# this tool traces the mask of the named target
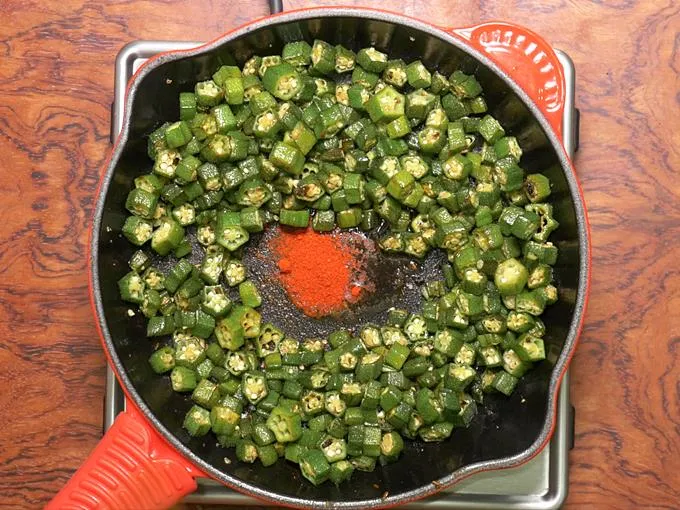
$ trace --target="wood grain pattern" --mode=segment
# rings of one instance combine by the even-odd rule
[[[593,237],[593,270],[592,293],[584,332],[573,364],[572,397],[576,410],[576,446],[572,453],[568,509],[678,508],[680,500],[680,278],[680,192],[676,171],[680,164],[680,2],[670,0],[526,0],[522,1],[460,0],[455,2],[384,0],[375,5],[422,18],[459,26],[490,19],[509,19],[532,28],[569,53],[577,64],[577,102],[582,114],[581,149],[575,160],[589,206]],[[85,248],[101,166],[108,152],[109,108],[113,91],[113,62],[118,49],[134,39],[209,39],[230,27],[267,14],[265,0],[108,0],[100,3],[81,0],[1,0],[0,5],[0,188],[0,277],[0,508],[40,508],[72,474],[100,438],[105,366],[88,301]],[[331,1],[283,0],[287,8],[335,4]],[[365,1],[345,1],[344,4],[367,5]]]

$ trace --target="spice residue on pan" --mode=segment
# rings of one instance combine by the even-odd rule
[[[292,303],[306,315],[315,318],[338,314],[347,309],[349,305],[360,301],[375,290],[375,286],[371,280],[367,268],[369,261],[376,253],[375,243],[359,232],[341,231],[330,233],[319,233],[310,228],[304,230],[279,228],[269,242],[270,248],[276,259],[278,270],[277,276]]]
[[[248,278],[256,284],[262,296],[262,306],[258,309],[264,318],[284,330],[291,337],[300,339],[325,336],[339,329],[355,330],[359,325],[371,323],[381,324],[386,322],[389,308],[395,307],[417,312],[422,301],[420,286],[429,280],[442,278],[440,267],[445,257],[438,251],[433,251],[424,260],[415,262],[410,258],[397,254],[385,253],[376,246],[382,232],[353,232],[365,245],[361,270],[366,278],[353,293],[359,293],[358,300],[347,305],[339,312],[330,315],[314,317],[306,315],[292,301],[280,278],[279,257],[273,245],[283,227],[269,224],[263,232],[252,235],[250,242],[244,251],[242,260],[248,271]],[[332,233],[352,232],[336,230]],[[231,292],[236,300],[237,293]]]

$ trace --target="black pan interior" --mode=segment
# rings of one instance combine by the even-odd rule
[[[463,465],[519,454],[535,441],[545,421],[549,382],[553,365],[563,346],[573,317],[579,277],[579,250],[576,213],[565,177],[557,155],[528,109],[494,73],[454,46],[425,32],[394,23],[347,16],[280,22],[252,31],[209,52],[166,62],[149,73],[138,87],[133,101],[128,141],[114,171],[103,205],[98,252],[98,275],[106,324],[121,364],[138,393],[159,421],[197,456],[238,483],[304,501],[356,501],[377,498],[386,490],[392,495],[417,489],[448,474]],[[208,78],[220,63],[243,62],[254,53],[262,55],[280,53],[283,43],[302,38],[311,41],[317,37],[357,50],[372,43],[392,57],[407,61],[418,58],[431,68],[439,68],[445,75],[458,67],[476,73],[484,88],[491,112],[500,118],[511,133],[519,137],[525,150],[523,164],[527,171],[544,171],[555,185],[552,199],[561,227],[553,237],[560,250],[556,273],[560,291],[560,301],[546,312],[548,359],[525,377],[511,398],[488,397],[485,406],[468,429],[455,431],[450,441],[432,445],[409,442],[402,461],[371,473],[358,473],[350,483],[338,489],[327,484],[317,488],[302,482],[298,467],[281,461],[273,468],[238,463],[231,451],[220,448],[213,437],[192,440],[181,427],[184,414],[191,404],[189,398],[172,392],[167,378],[158,378],[149,368],[147,359],[159,342],[146,340],[143,317],[139,314],[131,318],[126,313],[129,307],[119,300],[116,282],[128,270],[127,261],[134,248],[119,234],[125,218],[124,201],[135,177],[150,170],[152,164],[146,155],[146,135],[161,123],[178,118],[177,99],[179,92],[192,89],[195,81]],[[324,334],[335,326],[327,321],[299,320],[300,314],[285,301],[283,294],[272,291],[277,298],[266,300],[263,310],[264,319],[278,317],[300,338]],[[349,324],[381,322],[386,308],[396,302],[412,308],[417,302],[415,287],[395,284],[389,294],[382,294],[345,321]],[[438,255],[426,260],[409,278],[414,283],[438,271]],[[379,264],[378,277],[403,270],[407,261],[388,258]]]

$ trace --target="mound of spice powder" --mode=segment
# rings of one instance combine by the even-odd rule
[[[364,293],[372,289],[365,270],[367,257],[373,243],[358,233],[349,232],[319,233],[310,228],[304,229],[292,229],[280,228],[276,235],[272,238],[270,246],[277,259],[279,271],[278,277],[290,300],[305,314],[312,317],[319,317],[336,314],[346,309],[349,304],[360,300]]]

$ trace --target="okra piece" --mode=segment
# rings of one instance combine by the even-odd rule
[[[209,137],[217,133],[217,125],[215,117],[212,115],[207,113],[199,112],[189,122],[190,127],[193,135],[198,142],[204,142]]]
[[[383,80],[388,84],[401,89],[407,82],[407,67],[402,59],[388,61],[386,66],[382,73]]]
[[[264,358],[270,355],[276,354],[280,356],[278,349],[280,343],[283,339],[283,332],[271,324],[267,323],[261,327],[260,335],[257,339],[256,344],[257,353],[260,358]],[[282,363],[278,363],[279,367]]]
[[[429,251],[430,247],[422,235],[413,233],[405,233],[403,238],[404,242],[404,247],[403,251],[408,255],[421,259],[425,257]]]
[[[197,109],[197,103],[196,94],[189,92],[182,92],[179,96],[179,104],[180,120],[190,120],[196,115]]]
[[[346,460],[341,460],[331,464],[329,474],[329,480],[337,486],[351,479],[354,469],[352,463]]]
[[[533,268],[529,274],[527,282],[527,287],[530,289],[536,289],[540,287],[544,287],[548,285],[552,280],[552,267],[545,264],[540,264]]]
[[[408,422],[413,411],[413,407],[405,402],[400,402],[396,406],[386,413],[386,419],[388,423],[397,429],[402,429]]]
[[[208,358],[216,365],[223,365],[224,361],[225,361],[226,357],[223,350],[217,343],[212,343],[207,346],[206,350],[206,354]]]
[[[211,427],[210,415],[209,411],[195,404],[187,413],[183,422],[183,426],[192,437],[198,437],[203,436],[209,432]]]
[[[481,96],[477,96],[477,97],[466,100],[466,104],[470,113],[475,114],[480,114],[488,112],[488,107],[485,99]]]
[[[497,372],[492,382],[493,388],[507,396],[510,396],[514,390],[517,384],[518,380],[517,378],[502,370]]]
[[[174,149],[182,146],[188,143],[192,137],[192,132],[187,122],[183,120],[181,120],[167,126],[165,130],[165,139],[167,147]]]
[[[481,86],[473,75],[467,75],[461,71],[458,70],[453,72],[449,79],[450,88],[460,97],[467,98],[473,98],[479,95],[482,91]]]
[[[262,304],[262,298],[255,284],[251,280],[247,280],[239,284],[239,294],[241,301],[244,305],[252,308],[256,308]]]
[[[386,130],[389,137],[394,139],[403,137],[407,135],[411,131],[411,127],[409,122],[406,116],[401,116],[392,121],[387,125]]]
[[[443,94],[447,92],[449,88],[449,83],[447,78],[438,71],[435,71],[432,75],[430,87],[430,91],[434,94]]]
[[[258,177],[254,177],[241,184],[238,191],[235,196],[237,203],[242,206],[259,208],[263,206],[267,201],[271,199],[272,194],[268,186]]]
[[[151,219],[153,217],[158,201],[158,196],[141,188],[134,188],[128,195],[126,201],[125,206],[128,211],[136,216],[147,219]]]
[[[305,159],[303,154],[297,147],[281,142],[277,142],[270,153],[269,160],[278,168],[292,175],[300,175],[302,171]]]
[[[258,76],[261,78],[263,78],[269,68],[276,65],[281,64],[282,60],[281,56],[277,55],[270,55],[261,58],[260,64],[257,70]]]
[[[511,136],[504,137],[496,141],[493,146],[495,156],[499,159],[509,157],[518,162],[520,161],[522,154],[522,150],[516,138]]]
[[[359,360],[356,369],[356,379],[358,382],[365,383],[378,378],[381,373],[383,364],[383,360],[381,356],[373,352],[366,354]]]
[[[213,432],[218,435],[228,435],[234,433],[240,420],[240,413],[238,410],[231,407],[219,405],[216,405],[211,408],[210,415],[211,427]]]
[[[126,301],[138,304],[142,304],[144,297],[144,293],[146,284],[140,275],[133,271],[131,271],[121,278],[118,282],[118,286],[120,295],[123,300]]]
[[[137,216],[129,216],[126,220],[122,228],[123,235],[133,244],[140,247],[152,238],[153,230],[152,223]]]
[[[505,158],[495,161],[493,169],[493,179],[499,186],[502,191],[509,192],[520,190],[523,184],[523,179],[524,173],[521,167],[518,166],[512,158]]]
[[[520,359],[525,362],[535,362],[545,360],[545,349],[543,340],[528,333],[525,333],[518,338],[516,343],[513,345],[513,349]]]
[[[330,414],[324,414],[326,413],[316,416],[307,422],[308,429],[317,432],[325,432],[326,428],[333,418]]]
[[[381,73],[387,66],[387,55],[377,50],[373,47],[361,49],[357,54],[356,61],[361,67],[367,71],[375,73]]]
[[[310,215],[309,210],[302,210],[298,211],[282,209],[280,212],[280,216],[279,220],[281,224],[286,225],[293,227],[304,228],[308,226]]]
[[[519,294],[527,283],[528,279],[528,272],[525,266],[518,260],[514,258],[510,258],[500,263],[495,272],[494,281],[501,295],[506,296]]]
[[[316,72],[322,74],[329,74],[335,70],[336,51],[334,47],[324,41],[319,40],[315,40],[311,50],[311,64],[310,68]]]
[[[290,42],[284,45],[282,52],[282,59],[292,65],[297,67],[307,65],[311,62],[312,47],[305,41],[296,41],[294,42]]]
[[[353,83],[347,90],[348,105],[358,111],[364,111],[367,103],[371,96],[365,83]]]
[[[347,449],[345,440],[332,437],[333,436],[327,436],[321,443],[320,447],[327,461],[331,464],[345,459],[347,455]]]
[[[284,142],[290,143],[299,149],[300,152],[305,156],[309,153],[316,143],[317,139],[314,130],[310,129],[303,121],[298,121],[290,131],[288,131],[284,137]]]
[[[318,391],[312,390],[308,390],[303,393],[300,401],[303,414],[308,417],[312,417],[324,411],[325,407],[325,395]]]
[[[444,387],[457,391],[462,391],[474,380],[476,373],[474,369],[469,365],[458,363],[452,363],[447,366],[444,378]]]
[[[331,467],[322,451],[318,449],[310,449],[301,454],[300,459],[300,469],[304,477],[310,481],[313,485],[319,485],[329,478]]]
[[[480,346],[478,350],[479,359],[478,364],[491,368],[497,367],[501,366],[502,362],[502,356],[500,350],[494,345],[481,346],[482,342],[480,340]],[[481,335],[477,338],[483,337],[488,335]]]
[[[414,189],[415,183],[415,179],[412,174],[405,170],[401,170],[392,176],[386,185],[386,191],[397,200],[404,201]]]
[[[427,426],[424,426],[418,430],[418,435],[423,441],[428,442],[442,441],[450,436],[454,426],[452,422],[442,422]]]
[[[315,215],[312,220],[312,227],[315,231],[322,232],[327,232],[332,231],[335,227],[336,222],[335,219],[335,212],[330,210],[324,211],[319,210]]]
[[[499,122],[490,115],[485,115],[481,120],[479,124],[479,132],[489,144],[494,144],[504,136],[505,132]]]
[[[228,316],[217,321],[214,333],[219,344],[222,348],[234,351],[242,347],[245,341],[244,336],[244,330],[240,322],[235,318],[237,317]]]
[[[556,303],[558,299],[558,290],[554,285],[551,284],[535,289],[535,291],[538,295],[542,297],[546,305],[550,305]]]
[[[403,375],[409,378],[413,378],[423,374],[432,368],[431,364],[426,356],[429,356],[431,351],[428,344],[416,344],[413,349],[414,353],[419,354],[419,355],[410,359],[403,365],[402,369]],[[426,349],[419,352],[418,351],[422,349]]]
[[[550,265],[556,265],[558,254],[558,249],[551,242],[541,243],[532,241],[528,241],[522,248],[522,253],[526,262],[530,267],[534,267],[538,263],[542,263]]]
[[[371,426],[365,426],[364,430],[362,446],[362,455],[370,457],[378,457],[381,452],[381,444],[382,434],[379,427]]]
[[[237,442],[236,449],[236,457],[239,461],[249,463],[254,463],[258,456],[258,453],[256,445],[248,439],[242,439]]]
[[[394,460],[398,457],[403,450],[404,446],[404,442],[400,434],[395,431],[391,431],[382,435],[380,446],[381,454],[389,459]]]
[[[343,113],[342,105],[336,103],[320,111],[318,116],[314,122],[314,132],[316,137],[322,139],[327,139],[338,133],[341,129],[345,127],[347,121]]]
[[[275,442],[276,438],[274,434],[264,422],[260,422],[253,425],[253,430],[251,434],[253,440],[257,446],[264,446],[269,445]]]
[[[553,218],[553,210],[551,204],[536,203],[525,205],[525,210],[537,214],[539,218],[539,222],[537,230],[533,235],[533,240],[540,242],[546,242],[551,233],[559,227],[559,223]]]
[[[271,110],[267,110],[256,115],[253,122],[252,131],[257,138],[264,139],[274,138],[282,127],[276,112]]]
[[[240,216],[237,212],[233,217],[227,212],[218,214],[216,232],[216,239],[217,243],[232,252],[236,250],[243,245],[249,240],[249,233],[240,224]]]
[[[217,106],[224,96],[224,91],[212,80],[207,80],[196,84],[194,92],[196,97],[197,104],[200,106],[208,107]]]
[[[203,379],[198,384],[192,393],[192,400],[201,407],[209,409],[216,405],[220,397],[217,385],[209,380],[207,379]]]
[[[172,370],[175,366],[175,362],[174,349],[168,346],[164,346],[157,350],[150,356],[149,361],[150,364],[155,373],[162,374]]]
[[[232,314],[235,319],[239,321],[243,329],[245,338],[255,338],[259,336],[261,332],[261,315],[254,308],[243,305],[239,305],[233,308]]]
[[[185,392],[192,391],[196,388],[197,382],[197,372],[191,369],[183,366],[175,366],[172,370],[170,377],[172,389],[177,392]]]
[[[339,211],[336,215],[336,219],[338,227],[343,228],[350,228],[359,226],[363,217],[361,209],[357,208],[350,208],[342,211]]]
[[[445,147],[447,138],[445,131],[427,126],[417,133],[418,139],[418,143],[421,151],[426,154],[435,154],[440,152]]]
[[[193,327],[190,328],[193,335],[200,338],[206,339],[212,334],[215,327],[215,321],[212,316],[200,310],[191,313],[195,316]]]
[[[164,186],[161,192],[161,198],[172,205],[177,207],[187,202],[188,199],[182,187],[177,184],[173,182],[168,184]]]
[[[242,77],[241,70],[236,66],[222,65],[212,76],[213,81],[219,86],[223,85],[227,79],[234,78],[238,78]]]
[[[433,346],[435,350],[452,358],[456,356],[462,347],[464,342],[463,339],[463,335],[459,332],[455,330],[446,328],[438,331],[435,335]]]
[[[259,459],[261,463],[264,467],[268,467],[274,464],[278,461],[279,455],[276,445],[268,444],[270,445],[256,445],[257,454]]]
[[[324,188],[318,178],[313,173],[302,178],[298,183],[294,191],[295,198],[304,202],[315,202],[325,194]]]
[[[452,94],[447,94],[441,99],[441,104],[447,116],[450,121],[455,121],[459,119],[463,118],[467,115],[468,111],[467,107],[460,99],[456,97]]]
[[[135,188],[139,188],[147,192],[155,195],[159,195],[165,183],[165,178],[155,174],[147,174],[136,177],[134,181]]]
[[[240,223],[243,228],[250,233],[264,231],[265,216],[262,210],[254,207],[247,207],[240,210]]]
[[[549,196],[551,192],[549,179],[545,176],[541,174],[531,174],[526,177],[524,184],[524,190],[529,200],[533,203],[545,201]]]
[[[443,131],[448,130],[449,120],[446,111],[441,108],[433,108],[435,109],[430,109],[425,118],[425,126]],[[407,98],[407,106],[410,100],[414,106],[418,106],[420,102],[415,100],[416,95],[412,100],[409,95]],[[418,118],[424,114],[421,112],[419,117]]]
[[[256,404],[266,397],[268,393],[268,389],[264,374],[257,372],[247,372],[243,375],[241,389],[243,394],[251,404]]]
[[[466,156],[459,154],[455,154],[445,161],[442,166],[444,174],[448,178],[456,180],[462,180],[467,178],[470,174],[472,168],[472,164]]]
[[[406,68],[406,74],[409,85],[416,89],[431,87],[432,79],[432,75],[422,63],[419,59],[409,64]]]
[[[299,91],[302,85],[299,75],[295,68],[289,62],[282,62],[282,63],[268,67],[263,77],[262,81],[265,89],[275,97],[284,101],[292,99]]]
[[[405,101],[405,97],[389,85],[379,92],[372,96],[366,104],[366,109],[373,122],[379,122],[392,121],[404,115]]]
[[[361,384],[357,382],[344,382],[340,390],[341,397],[345,402],[349,406],[356,406],[360,404],[363,397],[363,388]]]
[[[246,269],[242,262],[238,260],[232,259],[225,260],[224,272],[223,272],[225,280],[230,287],[233,287],[239,284],[246,279]]]
[[[202,362],[206,359],[206,355],[205,342],[200,338],[189,336],[188,338],[175,341],[175,362],[178,367],[184,367],[194,369]]]
[[[422,388],[416,392],[416,409],[426,426],[442,420],[443,416],[443,407],[441,401],[433,391],[427,388]]]

